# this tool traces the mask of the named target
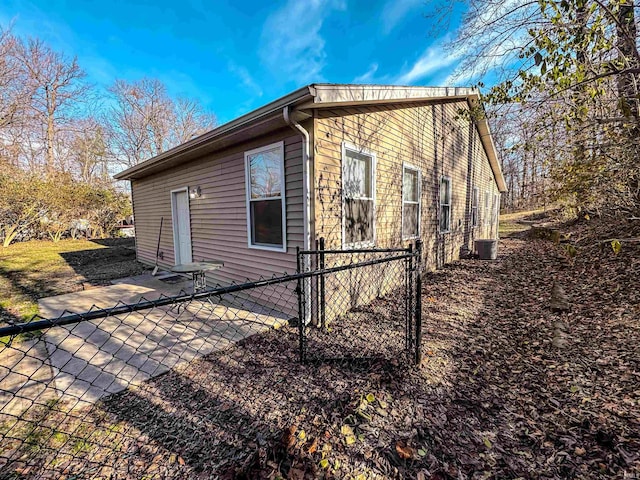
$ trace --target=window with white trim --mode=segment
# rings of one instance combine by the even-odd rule
[[[286,227],[284,165],[284,145],[282,141],[263,147],[245,152],[245,165],[247,192],[247,216],[248,238],[249,247],[281,251],[286,251]]]
[[[345,246],[370,246],[374,244],[375,236],[375,155],[343,145],[343,170],[342,174],[343,190],[343,225],[344,231],[343,242]]]
[[[485,191],[484,198],[483,224],[485,225],[489,225],[490,223],[491,212],[490,207],[490,198],[491,196],[489,191]]]
[[[479,188],[474,186],[472,193],[471,214],[471,218],[472,226],[475,227],[479,226]]]
[[[451,219],[451,179],[448,177],[442,177],[440,184],[440,232],[442,233],[450,231]]]
[[[408,165],[403,165],[403,182],[402,217],[402,235],[403,239],[415,238],[419,236],[420,224],[420,210],[421,204],[420,185],[420,171],[417,169]]]

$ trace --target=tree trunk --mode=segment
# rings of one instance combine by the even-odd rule
[[[587,17],[586,2],[582,2],[577,5],[576,16],[575,36],[578,47],[576,51],[576,64],[577,69],[587,70],[587,57],[585,45],[585,39],[587,27]],[[575,140],[575,146],[573,152],[573,160],[579,169],[586,163],[587,159],[584,136],[580,133],[574,131],[574,135],[578,135]],[[585,102],[585,86],[580,84],[573,91],[575,112],[579,112],[581,107]],[[576,196],[582,198],[581,190],[585,186],[581,183],[574,186]],[[580,121],[577,113],[575,114],[578,119],[577,126],[580,127]]]
[[[617,85],[620,108],[624,116],[630,119],[630,125],[626,131],[629,148],[627,155],[630,159],[629,184],[629,189],[636,208],[640,207],[640,173],[637,162],[640,157],[640,146],[637,142],[640,137],[640,75],[631,73],[618,74]],[[616,45],[623,64],[625,68],[636,68],[640,66],[640,57],[637,46],[638,35],[635,19],[633,0],[622,0],[619,9],[616,27],[617,39]]]
[[[528,187],[527,183],[529,167],[529,151],[527,147],[528,140],[528,136],[526,130],[524,131],[525,147],[523,151],[522,166],[520,188],[519,208],[523,208],[527,201]]]
[[[636,45],[637,39],[637,27],[635,23],[633,0],[622,0],[619,9],[617,26],[617,47],[625,68],[637,68],[640,64],[640,60],[638,50]],[[640,117],[639,113],[640,111],[638,93],[639,91],[638,86],[640,82],[640,75],[631,73],[627,73],[618,75],[617,82],[619,97],[622,103],[623,114],[634,119],[636,125],[634,129],[638,131],[637,122]]]
[[[47,111],[46,142],[46,170],[49,175],[55,171],[54,145],[55,135],[55,111],[56,93],[54,89],[50,89],[47,85],[46,89]]]

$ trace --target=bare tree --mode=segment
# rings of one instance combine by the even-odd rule
[[[28,94],[22,72],[18,67],[15,57],[17,42],[16,38],[12,35],[10,30],[5,30],[0,27],[0,131],[15,122],[28,103]]]
[[[485,97],[493,106],[493,113],[511,125],[509,132],[519,132],[517,141],[509,144],[509,172],[516,177],[510,182],[519,191],[520,197],[515,203],[526,203],[525,197],[537,197],[542,180],[543,192],[551,192],[555,199],[563,198],[579,209],[598,210],[602,207],[612,211],[637,211],[640,207],[640,169],[637,163],[640,120],[638,113],[640,75],[637,28],[633,0],[610,1],[594,0],[539,0],[528,2],[485,0],[466,0],[467,12],[457,36],[449,47],[464,59],[458,72],[459,78],[479,78],[489,70],[500,75],[500,80]]]
[[[75,57],[70,59],[52,49],[42,41],[38,39],[29,39],[25,41],[17,40],[15,50],[15,58],[19,67],[23,73],[30,96],[30,108],[35,129],[39,127],[45,148],[44,157],[45,170],[51,174],[56,168],[56,142],[59,131],[65,127],[76,112],[81,101],[88,88],[82,81],[86,75],[79,66]]]
[[[185,142],[214,128],[217,122],[215,115],[204,110],[201,104],[195,101],[183,98],[179,98],[174,104],[174,119],[175,125],[173,129],[172,144],[177,145]]]
[[[23,39],[0,27],[0,242],[4,245],[46,233],[55,241],[68,234],[74,221],[81,219],[89,221],[93,231],[109,232],[117,221],[131,209],[128,195],[114,186],[111,174],[123,165],[130,166],[186,141],[214,127],[215,117],[194,100],[172,98],[160,80],[146,79],[135,82],[118,81],[106,92],[84,82],[85,75],[76,59],[55,51],[40,39]]]
[[[168,95],[165,85],[158,79],[147,78],[134,82],[128,82],[118,79],[110,89],[115,103],[109,114],[114,152],[120,163],[128,167],[159,154],[212,128],[215,124],[215,118],[194,101],[184,99],[174,100]]]
[[[16,37],[11,33],[10,29],[4,29],[0,26],[0,159],[13,166],[18,166],[25,147],[25,143],[22,138],[25,131],[25,121],[30,103],[30,96],[24,72],[19,66],[15,56],[17,43]]]
[[[111,157],[109,149],[109,141],[106,130],[102,124],[93,116],[74,120],[72,128],[69,132],[68,156],[69,160],[69,170],[76,178],[85,183],[95,185],[106,185],[110,183],[109,164]]]
[[[137,85],[118,79],[109,89],[115,101],[115,105],[111,107],[108,116],[112,133],[114,152],[119,161],[128,167],[135,165],[152,154],[153,148],[153,143],[149,137],[152,122],[150,116],[160,114],[151,112],[151,105],[158,104],[157,98],[158,94],[156,85],[141,82]]]

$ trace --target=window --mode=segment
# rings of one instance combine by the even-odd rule
[[[247,222],[249,247],[281,251],[286,251],[286,225],[284,179],[284,146],[282,141],[271,145],[250,151],[245,153],[245,164],[247,191]]]
[[[479,226],[479,213],[478,209],[479,201],[479,188],[474,186],[472,194],[471,213],[471,219],[473,228]]]
[[[420,173],[418,169],[404,164],[403,169],[403,192],[402,215],[402,235],[403,239],[415,238],[419,236],[420,222]]]
[[[485,191],[484,198],[483,222],[484,225],[489,225],[491,222],[491,204],[490,206],[491,199],[491,195],[489,191]]]
[[[451,217],[451,179],[447,177],[442,177],[440,184],[440,232],[446,232],[450,231]]]
[[[370,246],[374,244],[375,238],[375,155],[354,149],[343,145],[343,170],[342,174],[343,188],[343,245],[348,246]]]
[[[492,219],[492,223],[496,225],[499,219],[500,205],[500,194],[499,193],[495,194],[494,195],[493,200]]]

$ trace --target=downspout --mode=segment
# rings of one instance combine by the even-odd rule
[[[291,117],[291,113],[290,106],[285,106],[283,110],[284,121],[291,127],[302,135],[303,139],[302,146],[303,185],[303,199],[304,203],[303,212],[303,250],[310,250],[311,243],[310,234],[310,197],[309,199],[310,184],[309,171],[310,173],[309,162],[310,140],[308,131]]]
[[[310,226],[311,208],[309,195],[310,187],[310,170],[309,159],[310,145],[309,132],[296,121],[292,118],[290,105],[283,108],[283,116],[285,123],[301,134],[303,138],[302,145],[303,188],[303,250],[311,250]],[[305,314],[305,324],[309,324],[311,320],[311,279],[307,277],[305,288],[305,302],[307,306]],[[311,256],[307,255],[304,258],[304,268],[309,269]]]
[[[474,235],[472,215],[473,194],[474,182],[473,174],[474,172],[474,166],[473,162],[474,156],[474,142],[476,127],[475,122],[472,117],[469,122],[469,131],[467,147],[468,148],[467,163],[467,180],[466,191],[467,189],[465,208],[464,247],[466,250],[465,255],[473,251],[473,245],[472,243]]]

